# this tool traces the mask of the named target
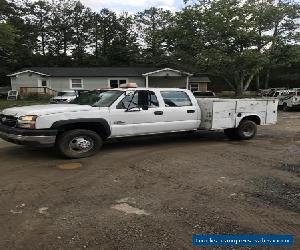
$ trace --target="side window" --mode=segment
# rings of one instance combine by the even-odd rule
[[[133,94],[135,95],[129,95],[124,97],[116,107],[118,109],[123,109],[134,108],[138,106],[138,93]]]
[[[139,92],[137,92],[133,95],[125,96],[120,102],[117,106],[117,107],[115,108],[120,109],[137,108],[138,106],[138,96]],[[149,100],[148,107],[151,108],[158,107],[159,105],[157,98],[154,92],[150,91],[148,97],[149,97],[148,100]]]
[[[149,103],[148,107],[150,108],[159,107],[159,104],[156,96],[154,92],[150,91],[149,94]]]
[[[185,92],[181,91],[162,91],[161,94],[165,103],[165,106],[168,107],[177,107],[192,106],[192,103],[189,97]]]

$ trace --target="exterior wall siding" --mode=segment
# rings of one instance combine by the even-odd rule
[[[39,81],[44,79],[48,81],[48,87],[56,91],[70,90],[70,81],[72,77],[45,77],[35,74],[23,73],[25,74],[20,74],[16,77],[11,77],[11,89],[20,91],[20,87],[39,87]],[[145,78],[143,77],[85,77],[73,77],[74,78],[78,78],[82,79],[83,83],[83,89],[90,90],[102,88],[107,88],[109,85],[109,79],[127,79],[127,82],[133,83],[137,83],[139,87],[145,87]]]
[[[69,90],[71,86],[70,85],[70,80],[75,78],[82,79],[83,85],[83,89],[87,90],[91,90],[96,89],[105,88],[109,87],[109,79],[127,79],[127,82],[132,82],[137,83],[139,87],[144,87],[145,85],[145,79],[142,77],[117,77],[119,78],[113,77],[75,77],[71,78],[67,77],[52,77],[51,79],[50,77],[49,87],[57,91]]]
[[[149,80],[149,87],[159,88],[157,87],[164,88],[186,88],[187,77],[166,77],[168,78],[160,77],[151,77],[150,75]]]
[[[11,89],[20,91],[20,87],[39,87],[39,83],[43,80],[48,80],[48,87],[56,91],[62,91],[71,89],[70,83],[71,77],[44,77],[40,75],[32,73],[24,73],[11,78]],[[148,78],[149,87],[174,88],[186,88],[187,76],[181,76],[180,73],[168,70],[159,72],[149,75]],[[140,87],[145,87],[146,83],[146,77],[141,76],[139,77],[72,77],[82,79],[83,85],[83,89],[90,90],[96,89],[105,88],[109,87],[109,79],[126,79],[128,83],[136,83]],[[208,85],[203,83],[199,87],[200,90],[206,90]]]
[[[36,74],[24,73],[25,74],[20,74],[15,77],[11,77],[11,88],[12,90],[16,90],[20,91],[20,87],[38,87],[38,79],[40,79],[40,76]]]

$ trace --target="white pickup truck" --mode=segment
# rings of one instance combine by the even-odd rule
[[[37,105],[24,107],[16,107],[3,110],[0,116],[0,137],[7,141],[23,145],[38,145],[55,146],[65,156],[71,158],[79,158],[91,156],[99,150],[105,140],[112,138],[145,135],[185,131],[208,130],[224,130],[226,135],[231,139],[251,139],[256,135],[257,125],[267,125],[276,123],[278,100],[256,99],[196,99],[189,90],[154,88],[150,89],[140,88],[134,89],[115,89],[103,92],[91,91],[82,94],[74,100],[74,104]]]

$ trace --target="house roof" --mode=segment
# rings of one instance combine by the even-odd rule
[[[159,69],[149,72],[142,74],[145,76],[151,76],[151,75],[165,71],[172,71],[182,75],[191,76],[193,75],[187,72],[182,71],[169,68],[162,68],[164,69]]]
[[[211,82],[208,76],[196,76],[194,77],[190,77],[189,82],[192,83],[209,83]]]
[[[141,76],[149,72],[153,72],[159,70],[159,68],[149,67],[31,67],[29,68],[25,68],[17,72],[13,73],[7,76],[14,76],[22,73],[29,72],[46,76],[59,77],[128,77]]]

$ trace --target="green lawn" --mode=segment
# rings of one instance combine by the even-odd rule
[[[41,104],[45,104],[49,103],[49,99],[32,99],[14,100],[10,100],[0,99],[0,110],[2,110],[6,108],[17,106],[25,106]]]

